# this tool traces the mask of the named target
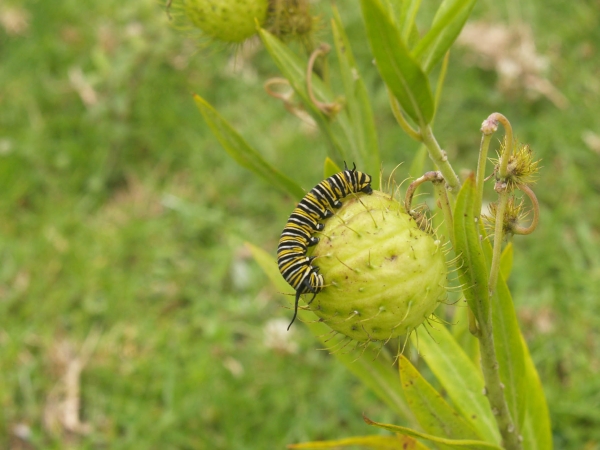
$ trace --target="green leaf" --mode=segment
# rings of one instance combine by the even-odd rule
[[[341,169],[333,160],[328,157],[326,157],[324,163],[324,177],[325,179],[341,171]]]
[[[497,287],[492,297],[492,320],[494,341],[499,368],[500,377],[505,387],[504,394],[514,422],[521,430],[525,416],[526,404],[526,398],[529,394],[527,383],[523,350],[520,340],[520,332],[510,292],[501,274],[499,273]]]
[[[437,11],[430,29],[418,43],[411,54],[421,63],[425,73],[430,73],[435,66],[443,57],[452,45],[462,29],[468,18],[475,4],[476,0],[445,0],[440,6]]]
[[[384,81],[409,117],[422,127],[431,122],[434,112],[434,104],[432,92],[427,77],[417,61],[413,58],[388,12],[379,0],[361,0],[361,6],[371,49],[376,61],[378,69]]]
[[[361,436],[335,440],[307,442],[305,443],[288,445],[287,448],[292,449],[318,449],[337,448],[349,446],[360,446],[377,450],[395,450],[403,448],[418,450],[426,450],[428,447],[411,437],[407,436],[381,436],[377,435],[375,436]]]
[[[425,439],[439,444],[443,444],[452,448],[475,450],[503,450],[499,446],[487,442],[476,440],[457,440],[444,438],[417,431],[409,428],[391,424],[386,424],[375,422],[364,416],[363,418],[367,424],[379,427],[390,431],[417,438]]]
[[[477,432],[480,438],[495,444],[500,443],[500,436],[487,399],[484,395],[484,382],[480,370],[469,358],[444,326],[438,326],[434,328],[428,328],[429,333],[422,333],[412,339],[413,344],[417,346],[421,355],[448,394],[454,405]]]
[[[194,99],[199,110],[207,124],[222,146],[232,158],[242,166],[254,172],[279,189],[291,195],[298,200],[304,197],[305,193],[303,189],[291,179],[274,168],[236,132],[234,128],[206,101],[198,95],[194,95]]]
[[[506,246],[502,252],[500,262],[500,271],[505,281],[508,281],[510,274],[512,270],[513,260],[513,246],[510,241]]]
[[[521,432],[524,448],[531,450],[552,450],[552,432],[548,407],[539,377],[530,355],[525,341],[521,335],[521,340],[524,352],[527,384],[528,391],[527,394],[527,407],[525,419]]]
[[[415,24],[415,20],[422,0],[406,0],[401,3],[400,17],[398,21],[398,27],[404,42],[410,44],[413,39],[418,36],[418,31]]]
[[[282,74],[289,82],[302,101],[305,107],[329,141],[333,156],[348,161],[358,157],[358,153],[352,140],[352,126],[347,115],[343,110],[336,115],[335,120],[339,126],[334,126],[334,122],[314,105],[308,94],[306,79],[306,72],[308,61],[301,58],[269,32],[263,29],[259,29],[259,34],[266,49]],[[335,96],[316,74],[312,79],[313,94],[321,101],[331,101]],[[347,153],[349,148],[353,154]]]
[[[519,430],[522,428],[526,409],[526,399],[531,389],[527,385],[526,373],[523,347],[521,341],[521,335],[511,295],[502,273],[499,273],[497,285],[492,297],[492,320],[494,341],[499,368],[500,377],[505,387],[504,393],[512,419]],[[485,228],[481,222],[479,229],[482,236],[482,244],[487,263],[487,268],[491,267],[492,255],[492,246],[486,236]]]
[[[454,230],[456,250],[458,257],[458,273],[460,281],[463,286],[463,293],[471,309],[474,313],[478,321],[483,322],[488,317],[489,309],[488,272],[482,251],[478,232],[476,226],[473,208],[476,189],[474,176],[470,175],[464,183],[458,195],[454,215]]]
[[[453,439],[478,439],[478,435],[469,423],[464,420],[420,374],[407,358],[401,355],[399,361],[400,376],[406,399],[415,416],[424,430],[433,435]]]
[[[469,331],[469,320],[468,316],[470,311],[465,302],[464,299],[460,299],[459,303],[456,304],[455,312],[453,318],[454,323],[451,328],[452,334],[457,342],[475,365],[479,364],[480,359],[479,340]]]
[[[371,175],[373,179],[373,185],[377,188],[380,184],[379,176],[380,168],[379,146],[376,128],[368,93],[353,56],[349,41],[345,33],[336,6],[333,7],[334,17],[331,22],[334,37],[334,41],[340,67],[344,89],[347,109],[350,121],[352,125],[353,139],[356,144],[360,159],[363,165],[361,169]]]
[[[351,352],[345,351],[332,351],[333,355],[339,360],[357,377],[394,411],[409,422],[416,424],[416,421],[404,398],[403,392],[399,378],[392,366],[391,360],[386,353],[367,348],[359,351],[359,356]],[[274,284],[278,291],[284,294],[293,294],[294,290],[287,283],[281,275],[274,257],[263,250],[249,243],[245,244],[260,267]],[[301,307],[298,312],[298,317],[325,346],[331,348],[335,343],[331,338],[331,329],[325,324],[319,321],[317,316],[309,310]],[[293,306],[294,299],[293,295],[286,295],[289,303]]]

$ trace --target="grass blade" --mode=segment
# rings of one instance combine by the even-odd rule
[[[205,121],[222,146],[232,158],[242,166],[254,172],[279,189],[291,195],[298,200],[304,197],[305,193],[303,189],[291,179],[273,167],[253,148],[248,144],[226,120],[205,100],[198,95],[194,95],[194,99],[197,106]]]

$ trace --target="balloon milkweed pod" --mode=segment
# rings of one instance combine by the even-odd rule
[[[426,320],[447,294],[447,266],[444,252],[440,250],[440,243],[430,231],[422,230],[412,217],[405,212],[401,204],[390,196],[375,190],[371,195],[351,195],[333,217],[325,221],[324,236],[315,246],[311,256],[324,281],[321,291],[308,306],[320,319],[334,330],[358,341],[384,341],[409,333]],[[320,258],[331,253],[334,258]]]

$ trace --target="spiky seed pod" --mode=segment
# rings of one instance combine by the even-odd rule
[[[265,22],[269,5],[269,0],[183,0],[182,6],[186,17],[193,25],[197,27],[206,35],[212,38],[226,42],[237,43],[241,42],[256,34],[256,19],[261,25]]]
[[[382,192],[376,191],[371,195],[350,196],[334,216],[326,221],[321,240],[314,250],[314,265],[319,267],[325,281],[325,287],[308,306],[312,311],[334,330],[358,341],[388,340],[414,330],[434,311],[439,301],[445,299],[447,270],[444,253],[439,242],[430,234],[421,230],[398,202]]]
[[[507,178],[506,180],[509,191],[513,191],[517,186],[522,184],[529,185],[536,181],[538,172],[540,167],[539,164],[540,160],[534,160],[533,152],[528,144],[515,143],[512,153],[509,157],[507,167]],[[495,164],[497,173],[500,160],[500,156],[496,159],[490,159]],[[500,154],[505,151],[505,145],[501,146]]]
[[[282,39],[301,39],[305,36],[309,36],[313,30],[317,19],[311,15],[310,4],[310,0],[271,0],[271,4],[266,24],[266,28],[272,33]]]
[[[517,201],[513,195],[508,197],[508,199],[504,213],[503,224],[503,236],[508,236],[514,234],[514,230],[519,224],[521,222],[525,221],[529,213],[524,208],[523,200]],[[489,232],[493,235],[497,218],[497,203],[493,202],[488,205],[489,214],[483,214],[482,216],[485,225]]]

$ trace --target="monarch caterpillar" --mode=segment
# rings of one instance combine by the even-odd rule
[[[341,199],[352,193],[362,192],[369,194],[373,193],[371,186],[371,176],[367,174],[357,171],[355,164],[351,170],[345,165],[345,170],[334,175],[324,180],[314,187],[298,204],[290,216],[279,240],[277,255],[279,270],[286,281],[296,290],[294,314],[288,330],[296,319],[300,295],[307,293],[313,293],[312,301],[323,288],[324,282],[323,276],[318,274],[319,268],[311,265],[313,257],[306,257],[308,247],[316,245],[320,240],[312,235],[314,231],[323,231],[324,225],[318,221],[333,216],[332,209],[342,207]]]

